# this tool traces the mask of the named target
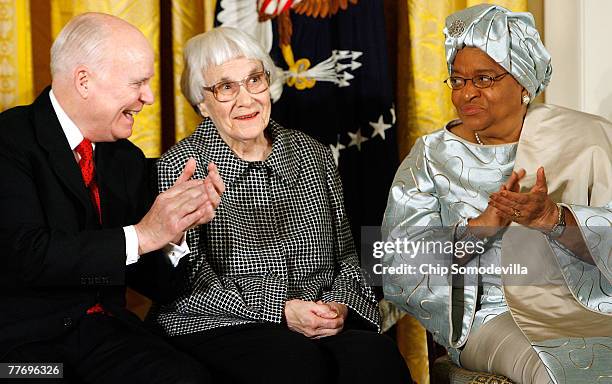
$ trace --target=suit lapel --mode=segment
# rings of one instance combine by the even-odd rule
[[[54,170],[58,178],[76,198],[87,212],[87,216],[94,213],[92,204],[88,193],[83,181],[80,170],[52,106],[49,96],[50,87],[44,90],[33,104],[34,112],[33,116],[35,129],[39,145],[47,151],[50,165]]]

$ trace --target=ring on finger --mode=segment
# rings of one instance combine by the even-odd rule
[[[521,211],[515,208],[512,208],[513,212],[512,214],[514,218],[520,218],[522,216]]]

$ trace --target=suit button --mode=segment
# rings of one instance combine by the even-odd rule
[[[63,323],[66,328],[68,328],[72,326],[72,319],[70,317],[66,317],[63,319]]]

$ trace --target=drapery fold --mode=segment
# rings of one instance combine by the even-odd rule
[[[216,0],[203,0],[199,1],[181,0],[172,0],[172,37],[174,92],[175,120],[175,138],[177,142],[192,133],[202,120],[182,94],[180,87],[180,79],[184,64],[183,55],[184,44],[192,37],[200,33],[210,30],[214,24],[214,12],[216,4]]]
[[[31,39],[30,10],[30,0],[5,0],[0,2],[0,58],[0,109],[4,110],[12,106],[31,102],[34,98],[32,85],[33,80]]]

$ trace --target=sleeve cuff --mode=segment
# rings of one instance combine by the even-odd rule
[[[123,227],[125,237],[126,261],[126,265],[130,265],[135,263],[139,260],[138,247],[139,242],[138,241],[138,237],[134,226]]]
[[[494,238],[499,237],[499,231],[495,236],[481,238],[471,231],[468,222],[468,218],[461,218],[453,227],[452,233],[454,242],[457,243],[464,243],[463,250],[466,247],[473,249],[478,252],[469,252],[475,254],[482,255],[490,248]]]
[[[458,222],[454,224],[453,229],[453,239],[454,241],[458,241],[462,239],[465,235],[467,231],[468,227],[468,218],[462,217]]]
[[[380,316],[378,308],[375,302],[371,302],[365,298],[354,292],[346,291],[341,292],[335,291],[325,291],[322,296],[322,301],[327,302],[337,302],[345,305],[351,310],[367,324],[369,324],[379,332],[380,332]]]
[[[163,249],[163,251],[166,255],[175,268],[183,257],[190,253],[190,250],[187,244],[186,239],[186,235],[184,232],[179,245],[172,243],[167,244]]]

